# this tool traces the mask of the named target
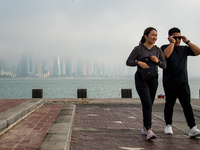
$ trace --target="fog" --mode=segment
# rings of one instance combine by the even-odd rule
[[[32,1],[22,0],[0,0],[0,59],[5,59],[7,64],[11,64],[20,61],[21,55],[25,52],[31,52],[36,60],[46,60],[50,62],[57,55],[68,58],[94,60],[111,64],[119,63],[125,65],[125,61],[132,50],[139,42],[143,33],[144,29],[150,26],[155,27],[158,31],[158,38],[156,45],[160,46],[168,43],[167,37],[168,30],[172,27],[179,27],[184,35],[192,42],[199,46],[200,46],[199,36],[200,32],[199,24],[200,24],[199,16],[200,12],[200,1],[196,0],[170,0],[166,1],[156,0],[109,0],[105,1],[99,0],[36,0]],[[189,57],[188,64],[189,75],[194,76],[200,76],[200,69],[197,67],[200,62],[200,56],[194,57]]]

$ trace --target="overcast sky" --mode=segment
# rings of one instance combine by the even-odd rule
[[[199,37],[200,33],[200,0],[166,0],[168,1],[160,0],[0,0],[0,58],[6,58],[17,62],[20,58],[22,53],[28,51],[33,52],[34,56],[39,59],[52,59],[54,55],[59,55],[69,57],[74,57],[78,59],[85,58],[89,59],[90,58],[103,62],[114,63],[124,63],[132,50],[139,42],[144,31],[144,29],[150,26],[155,27],[158,31],[158,38],[156,45],[160,46],[168,43],[167,37],[168,30],[172,27],[179,27],[184,35],[192,42],[199,46],[200,46],[200,41]],[[190,57],[188,63],[189,71],[189,75],[200,76],[200,71],[199,67],[200,61],[200,56],[195,57]]]

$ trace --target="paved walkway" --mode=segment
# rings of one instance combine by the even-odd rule
[[[6,110],[16,106],[22,103],[28,101],[26,100],[1,100],[0,103],[0,112],[2,112]]]
[[[63,149],[78,150],[140,150],[144,149],[151,150],[159,149],[166,150],[170,149],[174,150],[190,149],[195,150],[200,149],[199,139],[189,138],[188,135],[189,129],[187,125],[180,105],[177,101],[174,111],[173,125],[174,135],[164,135],[163,130],[165,125],[163,119],[164,99],[156,99],[153,108],[153,130],[157,137],[156,139],[149,141],[146,140],[146,136],[141,133],[141,129],[143,125],[141,105],[139,99],[43,99],[28,99],[26,100],[20,100],[12,101],[14,104],[0,100],[0,107],[4,104],[6,109],[0,112],[0,150],[59,150]],[[192,103],[197,125],[200,129],[200,100],[192,100]],[[74,123],[72,128],[73,121]]]
[[[75,106],[77,105],[65,103],[59,104],[53,104],[43,105],[43,99],[28,99],[26,100],[0,100],[0,104],[3,108],[7,108],[0,112],[0,150],[50,150],[54,150],[69,149],[71,133],[72,126],[74,118]]]
[[[45,105],[40,108],[23,120],[18,124],[11,129],[7,133],[0,137],[0,149],[3,150],[16,149],[14,150],[33,149],[37,149],[41,143],[47,132],[50,128],[59,113],[63,106],[61,105]]]
[[[166,135],[162,132],[165,125],[164,122],[156,117],[153,117],[152,122],[153,126],[153,130],[157,137],[156,139],[149,141],[146,140],[146,135],[141,134],[141,129],[143,126],[142,114],[142,110],[136,106],[130,105],[126,106],[122,106],[116,105],[117,106],[94,105],[92,106],[88,105],[83,106],[78,106],[76,109],[76,115],[71,139],[70,150],[140,150],[144,149],[149,150],[170,150],[183,150],[187,149],[198,150],[200,149],[200,142],[196,139],[189,139],[188,135],[185,134],[181,131],[174,127],[174,135]]]

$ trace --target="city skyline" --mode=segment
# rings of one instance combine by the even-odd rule
[[[199,18],[200,10],[198,7],[200,5],[200,1],[196,0],[191,0],[188,4],[188,0],[170,0],[166,1],[154,0],[149,1],[147,0],[110,0],[106,1],[98,0],[44,0],[40,1],[14,0],[0,0],[0,59],[5,59],[6,66],[14,66],[14,64],[18,64],[22,54],[26,52],[31,52],[36,60],[45,60],[48,66],[52,67],[52,61],[57,54],[63,57],[69,57],[73,60],[85,59],[87,60],[96,61],[105,65],[113,65],[118,64],[125,65],[126,60],[134,47],[138,45],[145,29],[150,26],[157,29],[158,38],[155,44],[160,47],[164,44],[168,44],[168,30],[173,27],[177,27],[181,29],[181,35],[185,36],[193,43],[200,47],[199,38],[200,30],[199,26],[200,22]],[[200,69],[196,69],[196,65],[200,63],[200,56],[195,57],[188,57],[188,76],[200,76]],[[174,12],[180,7],[179,14]],[[180,45],[186,45],[182,41]],[[137,70],[136,67],[132,69]]]
[[[77,59],[77,60],[69,57],[67,58],[56,55],[53,60],[47,62],[46,60],[41,60],[35,59],[33,55],[30,53],[23,53],[20,60],[18,60],[18,64],[16,64],[12,66],[7,66],[6,63],[5,59],[0,59],[0,66],[1,74],[6,75],[6,73],[10,75],[11,73],[16,75],[12,75],[12,77],[39,77],[43,78],[54,77],[77,77],[75,76],[82,77],[118,77],[131,76],[132,74],[132,68],[128,67],[124,64],[111,64],[109,65],[102,62],[95,61],[86,59]]]

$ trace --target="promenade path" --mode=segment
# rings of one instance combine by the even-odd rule
[[[189,138],[188,135],[189,131],[179,102],[176,104],[173,118],[174,122],[173,127],[174,135],[165,135],[163,131],[165,124],[163,119],[164,99],[156,99],[153,108],[153,112],[152,127],[154,132],[157,136],[157,138],[153,140],[147,141],[146,136],[141,133],[142,123],[142,111],[140,101],[139,99],[26,99],[24,100],[0,100],[0,150],[52,150],[59,150],[63,149],[78,150],[140,150],[144,149],[151,150],[159,149],[164,150],[172,149],[179,150],[190,149],[195,150],[200,149],[199,138]],[[192,102],[197,126],[200,127],[200,99],[193,99]]]
[[[6,110],[16,106],[22,103],[28,101],[26,100],[14,100],[16,101],[10,100],[2,100],[1,103],[0,108],[0,112],[2,112]]]

